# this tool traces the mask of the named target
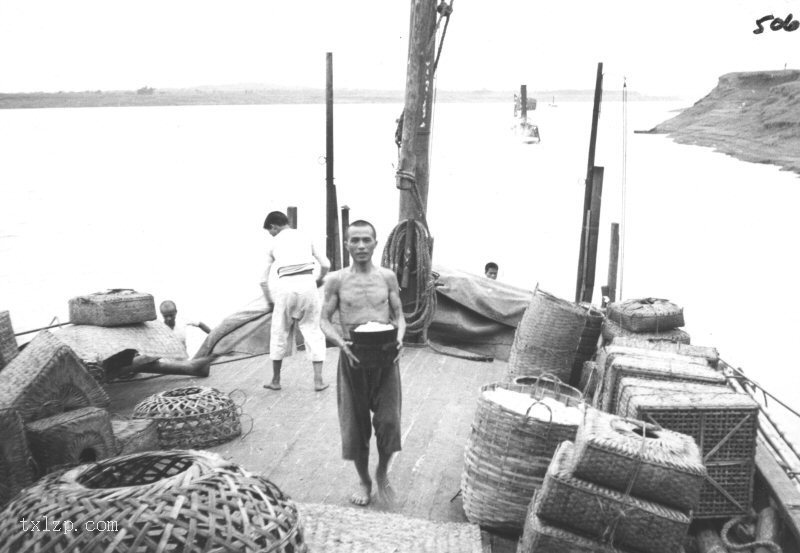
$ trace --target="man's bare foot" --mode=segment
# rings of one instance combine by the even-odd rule
[[[322,391],[328,388],[330,384],[322,383],[315,383],[314,389],[318,392]]]
[[[359,484],[359,490],[352,494],[350,498],[350,502],[358,506],[365,506],[369,504],[371,499],[372,483],[363,483],[363,482]]]
[[[280,384],[275,382],[271,382],[271,383],[263,385],[264,388],[267,389],[271,390],[278,391],[282,389]]]
[[[394,504],[396,496],[386,474],[379,474],[377,472],[375,478],[377,486],[376,494],[379,500],[386,505],[390,506]]]

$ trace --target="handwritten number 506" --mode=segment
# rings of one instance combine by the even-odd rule
[[[800,20],[794,20],[792,14],[788,14],[788,16],[784,19],[768,15],[756,20],[757,29],[753,30],[753,34],[759,34],[763,33],[765,29],[763,24],[770,20],[772,20],[768,27],[773,31],[779,31],[782,29],[789,32],[797,30],[800,26]]]

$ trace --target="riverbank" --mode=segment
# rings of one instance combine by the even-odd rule
[[[678,115],[654,127],[649,133],[666,133],[678,143],[705,146],[745,161],[777,165],[784,170],[800,173],[800,70],[731,73],[721,76],[718,85],[706,96]]]
[[[191,89],[160,89],[149,87],[126,91],[64,91],[53,93],[44,92],[0,93],[0,109],[62,108],[67,107],[136,107],[159,106],[212,105],[320,104],[325,102],[325,89],[307,88],[273,88],[237,86],[205,86]],[[368,103],[372,104],[391,103],[404,103],[404,92],[400,90],[334,89],[335,103]],[[513,102],[514,91],[479,90],[469,91],[454,91],[442,90],[437,92],[437,102]],[[557,98],[559,102],[570,101],[591,101],[594,92],[590,90],[531,91],[530,97]],[[646,96],[632,92],[633,97],[638,100],[649,100],[662,101],[666,98]],[[619,97],[619,91],[606,91],[605,95],[610,99]]]

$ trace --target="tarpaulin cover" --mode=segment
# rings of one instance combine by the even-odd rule
[[[507,360],[516,328],[533,296],[533,292],[480,276],[435,265],[434,271],[439,275],[437,279],[437,310],[432,324],[429,329],[429,338],[438,343],[497,358]],[[209,334],[194,357],[201,357],[212,353],[223,354],[230,353],[255,355],[269,352],[269,340],[271,315],[262,296],[252,302],[242,310],[228,317]],[[297,332],[298,344],[301,338]]]
[[[533,297],[532,291],[472,274],[435,265],[433,269],[438,274],[436,290],[437,294],[437,309],[428,333],[433,341],[504,360],[508,359],[516,328]]]

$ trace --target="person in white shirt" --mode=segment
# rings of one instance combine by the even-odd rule
[[[320,327],[320,319],[322,303],[317,290],[330,267],[329,262],[303,233],[290,227],[288,217],[278,210],[268,213],[263,226],[274,239],[267,254],[267,265],[261,285],[268,304],[273,304],[270,340],[270,357],[273,369],[273,379],[263,387],[274,391],[281,389],[280,378],[283,359],[291,355],[293,343],[293,329],[296,324],[303,337],[307,353],[312,362],[314,373],[314,389],[320,392],[328,387],[322,380],[322,370],[325,357],[325,338]],[[319,267],[319,274],[314,277],[315,259]],[[273,267],[276,274],[275,278],[270,278]]]
[[[188,321],[183,324],[179,324],[177,320],[177,315],[178,311],[175,303],[170,300],[165,300],[160,304],[159,309],[163,319],[164,324],[170,328],[186,349],[187,344],[186,337],[186,326],[193,326],[198,328],[207,334],[212,330],[204,322],[198,322]]]

